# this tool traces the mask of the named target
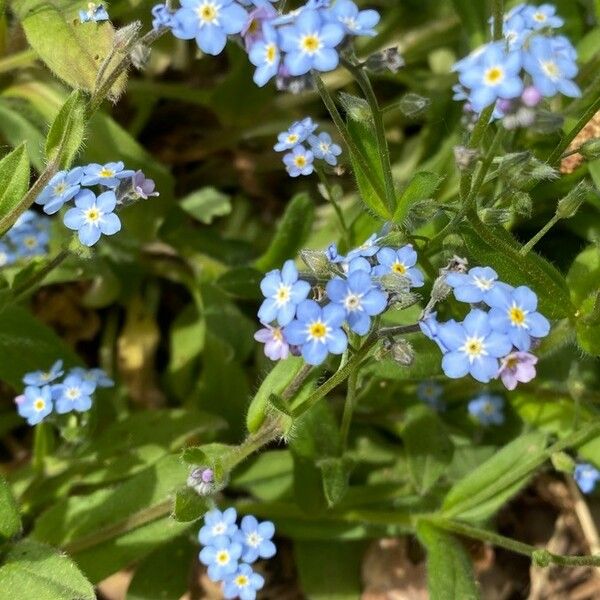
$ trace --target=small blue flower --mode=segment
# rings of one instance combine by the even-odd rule
[[[63,375],[63,360],[57,360],[48,371],[38,371],[27,373],[22,380],[25,385],[41,387],[56,380]]]
[[[459,71],[459,80],[461,84],[470,90],[469,100],[473,110],[478,113],[498,99],[511,99],[520,96],[523,89],[523,83],[519,75],[521,67],[521,52],[506,52],[503,43],[495,42],[485,46],[483,51],[472,61]]]
[[[448,272],[445,278],[447,284],[453,288],[455,297],[458,301],[470,303],[476,303],[485,301],[491,290],[498,285],[498,276],[496,272],[489,267],[474,267],[467,273]]]
[[[387,308],[388,295],[373,283],[369,273],[358,268],[348,275],[346,280],[336,277],[329,281],[326,287],[327,295],[332,302],[339,305],[344,309],[349,326],[356,334],[365,335],[371,327],[371,317],[380,314]]]
[[[437,312],[431,312],[419,321],[419,326],[423,334],[429,339],[435,342],[443,353],[447,353],[448,348],[444,345],[439,336],[440,330],[446,323],[442,324],[437,321]],[[456,321],[452,320],[448,322],[456,323]]]
[[[286,166],[286,170],[290,177],[297,177],[301,175],[306,176],[314,172],[314,164],[313,166],[314,157],[313,153],[301,145],[294,147],[290,153],[284,155],[283,162]]]
[[[93,382],[97,388],[108,388],[114,386],[114,381],[110,379],[104,370],[99,368],[87,369],[76,367],[69,370],[69,375],[74,375],[80,377],[86,381]]]
[[[300,346],[302,355],[306,362],[313,365],[320,365],[326,358],[328,353],[341,354],[346,350],[348,340],[342,328],[345,318],[345,310],[338,305],[331,303],[322,308],[314,300],[306,300],[298,305],[296,319],[284,328],[284,335],[289,344]]]
[[[64,170],[59,172],[54,175],[36,200],[36,204],[42,205],[43,209],[46,214],[53,214],[59,211],[65,203],[72,199],[80,191],[80,184],[83,172],[80,166],[69,171]]]
[[[536,36],[530,43],[523,55],[523,65],[526,71],[531,75],[534,85],[543,96],[552,97],[560,92],[569,97],[581,97],[581,92],[576,83],[571,80],[578,74],[578,69],[574,59],[570,55],[567,47],[553,45],[552,40],[541,36]]]
[[[314,135],[309,136],[308,141],[315,158],[323,160],[333,167],[337,164],[337,157],[343,152],[340,146],[332,142],[331,136],[325,132],[321,132],[318,136]]]
[[[246,564],[241,564],[235,573],[226,577],[224,581],[223,590],[224,598],[228,600],[240,597],[240,600],[255,600],[257,591],[263,588],[265,582],[262,576],[254,572],[250,566]]]
[[[63,414],[73,411],[82,412],[88,411],[92,405],[92,395],[96,389],[95,383],[84,379],[78,375],[71,375],[67,376],[62,384],[56,385],[53,394],[55,401],[56,413]]]
[[[588,494],[592,492],[596,486],[597,483],[600,479],[600,471],[594,466],[589,463],[580,463],[576,465],[573,476],[578,486],[583,493]]]
[[[507,355],[512,350],[512,345],[508,336],[503,333],[492,331],[488,314],[481,310],[475,308],[467,315],[462,324],[448,322],[439,327],[439,337],[443,344],[448,350],[444,355],[442,361],[442,368],[447,376],[451,378],[459,378],[469,374],[478,381],[486,383],[497,375],[499,368],[499,358]]]
[[[312,69],[319,71],[330,71],[338,67],[339,57],[336,48],[344,38],[344,28],[339,24],[326,21],[317,10],[303,10],[297,18],[294,24],[281,28],[281,48],[287,53],[284,59],[284,63],[292,76],[304,75]]]
[[[276,553],[276,547],[272,541],[275,531],[274,525],[271,521],[258,522],[256,518],[252,515],[248,515],[243,517],[240,524],[240,528],[236,535],[235,540],[242,544],[243,550],[241,560],[249,564],[253,563],[259,558],[267,559],[273,557]]]
[[[418,386],[416,392],[419,399],[435,410],[443,410],[444,405],[441,399],[443,391],[443,387],[435,381],[423,381]]]
[[[52,412],[53,408],[51,390],[50,386],[37,387],[35,386],[29,386],[24,389],[24,394],[14,399],[17,405],[17,411],[19,415],[27,419],[28,425],[35,425],[39,423]]]
[[[15,253],[17,257],[21,258],[41,256],[47,253],[48,249],[47,245],[49,241],[49,232],[31,227],[23,227],[18,230],[10,230],[9,237],[15,248]]]
[[[238,528],[236,523],[237,515],[235,508],[231,507],[222,512],[217,509],[214,509],[206,513],[204,517],[204,526],[200,529],[198,537],[200,542],[205,546],[214,545],[215,541],[220,538],[233,539],[238,532]]]
[[[526,25],[526,20],[522,15],[517,13],[504,21],[503,28],[503,35],[508,44],[509,50],[520,50],[531,31]]]
[[[287,131],[278,134],[278,141],[274,146],[274,151],[281,152],[291,150],[306,140],[318,127],[309,116],[303,119],[304,120],[294,122]]]
[[[347,34],[358,36],[375,36],[377,33],[374,28],[379,22],[380,16],[378,12],[372,9],[359,11],[357,5],[350,0],[337,0],[330,11],[329,17],[333,20],[340,23]]]
[[[97,197],[91,190],[82,190],[75,198],[75,207],[68,210],[64,217],[64,223],[67,228],[78,231],[79,240],[86,246],[92,246],[100,239],[101,235],[113,235],[121,229],[121,223],[118,216],[113,212],[116,206],[116,197],[113,191],[104,192]]]
[[[308,297],[311,287],[309,283],[298,279],[298,272],[292,260],[287,260],[281,270],[278,269],[268,272],[261,282],[260,287],[265,298],[258,312],[259,319],[266,324],[276,320],[282,327],[291,322],[295,315],[297,305]]]
[[[172,26],[174,13],[164,4],[157,4],[151,9],[151,13],[153,17],[152,23],[153,29],[157,30],[161,29],[165,27],[169,28]]]
[[[489,294],[486,299],[486,303],[492,307],[489,313],[489,322],[494,330],[506,334],[517,349],[526,353],[531,347],[531,339],[544,337],[549,334],[550,326],[549,321],[537,311],[537,295],[526,286],[520,286],[514,289],[509,286],[497,286]]]
[[[221,536],[214,539],[211,545],[207,545],[200,551],[199,556],[201,562],[209,568],[207,570],[209,579],[215,582],[223,580],[229,575],[234,574],[238,569],[238,562],[242,553],[242,545],[225,536]]]
[[[281,59],[280,51],[278,45],[278,35],[276,30],[265,22],[262,27],[262,39],[254,43],[249,52],[249,58],[251,63],[257,67],[253,77],[254,82],[261,87],[265,85],[271,78],[277,75]]]
[[[120,184],[122,179],[133,177],[136,171],[130,170],[125,170],[123,162],[114,162],[103,165],[92,163],[83,168],[83,175],[81,179],[81,185],[85,186],[102,185],[109,188],[116,188]]]
[[[540,6],[528,6],[524,7],[521,13],[526,22],[527,26],[535,30],[543,29],[547,27],[552,28],[558,28],[564,26],[564,20],[556,15],[556,7],[550,4],[544,4]]]
[[[205,54],[218,55],[223,51],[227,41],[227,35],[237,34],[241,32],[247,22],[247,13],[244,8],[232,0],[181,0],[181,7],[174,15],[172,30],[174,36],[180,39],[195,39],[198,46]]]
[[[102,4],[96,4],[93,2],[89,2],[87,6],[88,6],[87,11],[81,10],[79,12],[79,17],[81,23],[93,21],[98,22],[108,20],[109,16],[105,8]]]
[[[409,244],[397,250],[390,248],[382,248],[377,254],[377,258],[379,265],[373,268],[373,274],[380,277],[391,274],[399,275],[408,278],[412,287],[420,287],[424,285],[424,281],[422,273],[415,265],[417,261],[417,254],[411,245]]]
[[[345,258],[343,258],[344,262],[349,263],[358,257],[364,257],[368,258],[373,256],[379,252],[380,248],[378,244],[379,238],[377,233],[374,233],[358,247],[349,251]]]
[[[483,393],[470,401],[468,405],[468,411],[481,425],[501,425],[505,419],[503,411],[504,407],[504,401],[501,396]]]

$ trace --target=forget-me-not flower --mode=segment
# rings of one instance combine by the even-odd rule
[[[468,412],[478,421],[483,425],[501,425],[505,419],[503,411],[504,407],[504,399],[500,396],[486,393],[482,393],[468,403]]]
[[[320,365],[326,358],[328,353],[337,354],[342,354],[346,349],[348,341],[342,327],[345,320],[346,312],[341,306],[331,303],[322,308],[314,300],[306,300],[298,305],[296,318],[284,328],[284,334],[289,343],[301,347],[301,354],[306,362],[313,365]]]
[[[224,537],[228,539],[232,539],[238,530],[236,522],[237,516],[235,508],[231,507],[222,512],[217,509],[212,510],[207,512],[204,517],[204,526],[200,529],[198,537],[200,542],[206,546],[214,544],[217,539]]]
[[[552,28],[559,28],[564,24],[564,20],[556,15],[556,7],[550,4],[545,4],[538,6],[525,6],[520,13],[526,21],[527,26],[535,30],[543,29],[547,27]]]
[[[264,344],[264,354],[270,359],[274,361],[285,359],[289,356],[290,348],[283,335],[282,327],[277,326],[273,326],[263,323],[264,327],[255,332],[254,337],[255,340]]]
[[[330,71],[336,68],[339,62],[339,56],[336,48],[343,39],[345,34],[344,29],[339,23],[327,22],[317,10],[303,10],[292,25],[281,27],[281,48],[286,52],[284,63],[292,76],[304,75],[312,69],[319,71]]]
[[[508,354],[513,347],[507,334],[492,330],[488,313],[478,309],[474,309],[467,315],[462,324],[454,322],[448,322],[439,327],[439,337],[447,350],[442,359],[442,368],[447,376],[451,378],[458,378],[470,374],[478,381],[485,383],[496,377],[499,367],[498,359]]]
[[[498,276],[496,272],[489,267],[474,267],[467,273],[450,272],[446,274],[445,279],[446,283],[453,288],[455,298],[459,301],[470,303],[476,303],[484,301],[489,293],[498,283]]]
[[[151,9],[151,13],[153,17],[152,23],[153,29],[157,30],[161,29],[165,27],[171,27],[173,22],[173,17],[174,13],[164,4],[157,4]]]
[[[69,374],[61,384],[56,385],[53,394],[55,401],[56,413],[63,414],[73,411],[84,412],[90,409],[92,405],[92,395],[97,386],[92,381],[86,380],[78,375]]]
[[[253,570],[248,564],[241,564],[235,573],[226,577],[224,581],[223,590],[223,595],[226,600],[237,598],[241,600],[255,600],[257,591],[261,589],[264,585],[264,578]]]
[[[573,476],[578,486],[583,493],[588,494],[592,492],[596,486],[597,483],[600,479],[600,471],[594,466],[589,463],[578,463],[575,468]]]
[[[80,184],[83,172],[81,166],[68,171],[66,170],[60,171],[53,176],[36,200],[36,204],[42,205],[43,209],[46,214],[53,214],[59,211],[65,203],[72,199],[80,191]]]
[[[377,33],[374,28],[378,23],[380,19],[380,14],[376,11],[371,9],[365,10],[359,10],[356,4],[350,0],[337,0],[329,12],[329,17],[341,24],[347,34],[359,36],[375,36]]]
[[[286,167],[286,170],[291,177],[297,177],[301,175],[306,176],[314,172],[314,156],[312,151],[308,150],[302,145],[299,145],[294,147],[290,153],[284,155],[283,160]]]
[[[538,361],[536,356],[527,352],[521,352],[517,351],[509,354],[500,361],[499,377],[504,385],[509,390],[513,390],[517,387],[518,383],[526,383],[534,379],[536,375],[536,370],[535,366]]]
[[[261,282],[260,287],[265,298],[258,312],[258,316],[261,321],[267,323],[277,320],[280,326],[284,326],[291,322],[296,312],[297,305],[308,297],[311,287],[309,283],[298,279],[298,272],[292,260],[287,260],[281,270],[277,269],[268,272]]]
[[[46,371],[42,371],[40,370],[28,373],[22,379],[23,383],[28,386],[36,386],[38,387],[43,386],[54,381],[63,375],[63,360],[58,360]]]
[[[215,537],[211,545],[207,545],[200,551],[199,556],[201,562],[209,568],[207,570],[209,579],[216,582],[224,579],[228,576],[236,572],[238,568],[238,562],[242,553],[242,545],[225,536]]]
[[[42,387],[33,386],[29,386],[25,388],[23,395],[19,396],[15,399],[17,406],[17,411],[19,415],[27,419],[28,425],[35,425],[39,423],[52,412],[53,408],[51,387],[46,385]]]
[[[382,313],[387,306],[388,295],[374,284],[369,274],[363,270],[357,269],[348,275],[346,280],[336,277],[330,280],[326,287],[327,295],[332,302],[342,307],[345,311],[348,324],[353,331],[360,335],[364,335],[369,331],[371,324],[371,317]]]
[[[308,139],[311,149],[315,158],[323,160],[333,167],[337,164],[337,158],[342,152],[341,147],[333,142],[331,137],[327,132],[323,132],[317,135],[311,135]]]
[[[69,375],[75,375],[93,383],[97,388],[108,388],[114,386],[114,382],[103,369],[99,368],[85,369],[81,367],[74,367],[69,371]]]
[[[275,531],[274,524],[270,521],[259,522],[253,515],[245,515],[240,522],[240,527],[234,539],[242,544],[243,551],[241,559],[245,562],[251,564],[260,558],[267,559],[273,557],[276,553],[276,547],[272,541]]]
[[[262,25],[262,39],[255,42],[250,49],[249,54],[250,62],[257,67],[253,77],[254,82],[261,87],[265,85],[271,78],[277,75],[281,59],[280,51],[278,45],[278,35],[276,30],[267,23]]]
[[[80,182],[84,186],[102,185],[111,188],[115,188],[120,184],[121,180],[129,177],[133,177],[135,173],[133,170],[125,170],[123,162],[119,161],[102,165],[95,163],[91,163],[83,168],[83,175]]]
[[[549,321],[537,311],[537,295],[526,286],[522,286],[512,289],[508,286],[497,287],[486,297],[486,303],[492,307],[489,313],[489,323],[495,331],[506,334],[517,349],[526,353],[531,347],[531,338],[540,338],[548,335],[550,328]]]
[[[429,313],[419,321],[419,326],[422,333],[429,339],[435,342],[443,353],[447,352],[448,348],[444,344],[440,338],[439,334],[440,330],[445,324],[438,322],[437,317],[437,312],[434,311]],[[455,323],[452,319],[450,322]]]
[[[422,273],[415,265],[417,261],[417,254],[412,245],[408,244],[397,250],[390,248],[383,248],[377,252],[377,258],[379,265],[373,268],[373,274],[380,277],[391,274],[403,276],[409,280],[412,287],[420,287],[424,285],[424,279]]]
[[[67,228],[78,231],[78,236],[81,243],[87,246],[92,246],[98,241],[102,234],[107,235],[113,235],[121,229],[121,223],[119,217],[113,212],[116,206],[116,197],[113,191],[104,192],[97,197],[92,191],[86,189],[79,192],[75,199],[75,207],[68,210],[64,217],[64,223]]]
[[[443,392],[443,387],[438,383],[434,381],[422,381],[417,387],[416,393],[418,398],[435,410],[439,410],[443,408],[443,402],[440,400]]]
[[[274,151],[281,152],[290,150],[305,141],[318,127],[309,116],[299,121],[292,123],[292,124],[287,131],[278,134],[278,141],[274,146]]]

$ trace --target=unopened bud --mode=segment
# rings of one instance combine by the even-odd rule
[[[195,490],[199,495],[204,496],[211,494],[215,491],[215,484],[214,473],[212,469],[208,467],[203,466],[194,468],[190,473],[187,480],[187,486]]]
[[[396,73],[406,64],[397,47],[390,47],[369,56],[365,62],[365,68],[370,71],[375,73],[385,71],[391,71],[392,73]]]
[[[299,254],[301,258],[311,272],[317,276],[324,275],[330,272],[330,263],[325,253],[321,251],[305,250],[301,250]]]
[[[591,191],[588,184],[585,182],[581,182],[576,186],[564,197],[558,201],[556,212],[556,216],[560,219],[567,219],[573,217],[586,198],[586,197]]]
[[[477,150],[468,148],[464,146],[456,146],[453,148],[455,161],[457,166],[460,171],[468,171],[472,169],[478,157],[478,153]]]
[[[344,108],[349,118],[354,121],[363,122],[372,120],[372,114],[369,105],[365,99],[342,92],[340,92],[339,97],[340,102]]]
[[[137,43],[133,48],[130,54],[131,62],[134,67],[139,70],[143,70],[150,59],[151,51],[149,47],[141,43]]]
[[[481,220],[487,225],[499,225],[504,223],[510,220],[511,216],[511,212],[509,209],[495,208],[486,208],[481,211],[480,216]]]
[[[414,361],[415,352],[412,346],[406,339],[397,339],[391,346],[390,351],[392,359],[399,364],[403,366],[410,366]]]
[[[117,50],[123,50],[128,48],[137,38],[142,25],[140,21],[134,21],[128,25],[117,30],[114,35],[114,48]]]
[[[425,111],[431,103],[430,99],[413,93],[407,93],[402,97],[398,103],[399,110],[406,116],[410,118],[415,118]]]
[[[600,138],[595,138],[586,142],[580,147],[579,152],[585,159],[590,160],[594,160],[600,157]]]
[[[513,208],[517,214],[527,217],[531,215],[533,202],[531,196],[526,192],[518,191],[514,193],[512,200],[512,204]]]

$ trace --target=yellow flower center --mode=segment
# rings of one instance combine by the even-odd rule
[[[504,78],[504,70],[500,67],[496,66],[490,68],[485,72],[484,76],[484,80],[486,84],[491,85],[496,85],[500,83]]]
[[[400,275],[404,275],[407,271],[406,266],[402,263],[398,261],[395,261],[391,266],[391,271],[395,273]]]
[[[494,409],[494,408],[492,404],[488,402],[489,403],[485,403],[483,407],[483,413],[489,415],[493,413]]]
[[[85,218],[87,222],[91,223],[95,223],[99,220],[101,215],[99,210],[96,208],[92,207],[87,210],[85,214]]]
[[[33,405],[35,410],[39,412],[40,411],[41,411],[45,408],[46,404],[46,403],[43,398],[37,398],[34,403]]]
[[[62,195],[66,190],[67,188],[66,184],[63,182],[58,183],[54,188],[54,194],[58,196]]]
[[[230,559],[229,554],[226,550],[222,550],[217,553],[216,558],[217,563],[221,565],[225,565],[228,564]]]
[[[542,68],[546,75],[547,75],[551,78],[558,78],[560,75],[560,71],[557,65],[554,61],[542,61],[541,64]]]
[[[467,339],[461,349],[466,354],[469,359],[471,363],[478,357],[487,355],[483,342],[483,338],[472,337]]]
[[[296,134],[289,134],[287,137],[287,142],[291,144],[292,144],[296,143],[299,139],[299,136]]]
[[[534,20],[541,23],[546,21],[546,15],[542,12],[535,12],[533,16]]]
[[[216,5],[212,3],[206,3],[197,8],[197,13],[201,22],[211,24],[216,22],[218,18],[218,9]]]
[[[518,358],[514,356],[512,356],[505,359],[504,363],[506,368],[511,369],[515,369],[518,365]]]
[[[105,178],[110,178],[114,176],[115,175],[115,171],[114,170],[103,167],[99,172],[99,176]]]
[[[290,298],[290,287],[282,283],[279,286],[275,295],[275,299],[278,305],[282,305],[287,303]]]
[[[36,237],[30,236],[26,238],[25,237],[24,242],[25,246],[29,248],[34,248],[38,245]]]
[[[304,168],[302,167],[306,166],[307,161],[305,156],[303,155],[296,155],[294,159],[294,161],[295,165],[299,168]]]
[[[273,328],[272,333],[273,337],[276,341],[281,342],[283,341],[283,335],[280,327],[277,327]]]
[[[66,394],[69,399],[75,399],[79,397],[80,393],[79,389],[77,388],[68,388]]]
[[[300,43],[300,47],[302,51],[308,54],[314,54],[320,50],[321,46],[321,42],[319,38],[316,34],[307,34],[302,37]]]
[[[243,575],[239,575],[235,578],[235,582],[238,587],[244,587],[248,585],[249,584],[249,580],[247,576]]]
[[[327,336],[328,330],[327,326],[323,322],[317,321],[310,324],[309,329],[309,336],[314,339],[321,341]]]
[[[266,46],[265,53],[265,59],[267,63],[271,64],[275,61],[277,52],[277,48],[276,48],[275,44],[270,44]]]
[[[512,324],[520,327],[525,324],[525,312],[520,308],[516,306],[513,306],[509,309],[508,314],[509,318]]]
[[[360,304],[361,304],[359,295],[353,294],[348,294],[344,301],[345,308],[350,311],[352,311],[360,308]]]

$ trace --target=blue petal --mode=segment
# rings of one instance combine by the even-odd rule
[[[226,45],[227,37],[223,30],[215,26],[203,26],[198,32],[196,36],[196,41],[199,48],[207,54],[213,55],[217,55],[221,53]]]
[[[302,346],[302,355],[306,362],[310,364],[315,366],[320,364],[324,361],[327,356],[328,352],[326,345],[320,342],[316,341],[311,342],[307,343]]]
[[[348,342],[346,335],[341,328],[337,328],[332,330],[327,340],[327,347],[331,353],[336,354],[342,354],[346,350]]]
[[[449,352],[442,357],[442,369],[447,376],[451,378],[459,378],[465,376],[469,371],[469,361],[463,353],[459,352]]]
[[[313,300],[305,300],[299,304],[297,308],[297,312],[298,320],[304,322],[317,320],[317,319],[321,318],[321,309],[319,305]]]
[[[307,335],[306,326],[303,322],[296,320],[288,324],[283,331],[284,336],[287,342],[292,345],[301,345],[305,343],[307,339]]]
[[[478,381],[482,383],[487,383],[497,375],[499,365],[497,359],[491,357],[483,356],[474,361],[470,368],[470,374]]]
[[[527,315],[526,320],[529,327],[529,331],[532,336],[538,338],[544,337],[549,334],[550,328],[550,323],[544,316],[537,312],[532,313]]]

